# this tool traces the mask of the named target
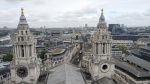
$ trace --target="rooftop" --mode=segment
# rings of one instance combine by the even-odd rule
[[[0,75],[5,75],[10,72],[10,69],[5,67],[6,68],[0,69]]]
[[[115,66],[120,68],[128,72],[136,77],[150,77],[149,68],[150,70],[149,66],[150,68],[149,64],[150,65],[149,63],[137,57],[133,56],[129,56],[125,58],[127,61],[120,61],[116,60],[116,62]],[[135,66],[136,65],[138,66]]]
[[[128,56],[124,59],[126,59],[131,62],[141,67],[142,68],[143,68],[149,71],[150,73],[150,63],[144,60],[134,56]]]
[[[51,52],[53,53],[58,53],[62,52],[63,49],[56,49]]]
[[[104,77],[105,78],[102,78],[99,80],[92,83],[93,84],[116,84],[112,79]]]
[[[118,48],[112,48],[112,51],[122,51]]]
[[[85,84],[85,83],[81,74],[80,69],[72,65],[68,64],[63,64],[61,65],[56,67],[50,70],[50,73],[48,79],[47,84]]]
[[[150,38],[140,38],[137,40],[140,40],[144,42],[150,42]]]
[[[0,64],[0,69],[4,68],[9,65],[10,65],[10,62],[3,62],[1,63]]]

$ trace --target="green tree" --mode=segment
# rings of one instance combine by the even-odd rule
[[[38,54],[38,58],[39,57],[42,59],[44,59],[45,54],[48,53],[48,50],[43,50]]]
[[[13,57],[13,55],[9,53],[10,54],[7,54],[3,56],[3,60],[4,62],[8,61],[12,61]]]
[[[117,48],[118,48],[124,53],[126,53],[126,47],[123,45],[118,45]]]

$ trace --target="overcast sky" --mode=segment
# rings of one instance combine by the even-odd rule
[[[27,20],[30,27],[39,27],[43,26],[50,27],[76,27],[83,26],[87,23],[90,26],[96,26],[98,22],[100,14],[102,7],[104,10],[104,14],[107,24],[113,24],[111,23],[117,24],[117,23],[121,24],[125,24],[127,26],[150,26],[150,0],[0,0],[0,27],[6,26],[10,28],[11,27],[17,27],[19,20],[20,14],[21,16],[20,10],[23,6],[25,14]]]

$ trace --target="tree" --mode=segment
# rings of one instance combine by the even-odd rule
[[[117,48],[118,48],[124,53],[126,53],[126,47],[123,45],[118,45]]]
[[[9,53],[10,54],[7,54],[3,56],[3,60],[4,62],[8,61],[12,61],[13,55]]]
[[[48,53],[48,50],[43,50],[38,54],[38,58],[39,57],[42,59],[44,59],[45,54]]]

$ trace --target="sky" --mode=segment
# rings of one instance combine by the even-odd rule
[[[98,22],[101,12],[102,7],[104,10],[104,14],[107,24],[123,24],[127,26],[150,26],[150,0],[0,0],[0,28],[7,26],[8,28],[17,27],[21,13],[21,9],[23,6],[24,10],[25,16],[27,20],[30,27],[41,27],[46,26],[47,28],[52,27],[76,27],[83,26],[88,23],[88,26],[96,26]]]

